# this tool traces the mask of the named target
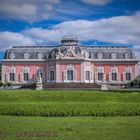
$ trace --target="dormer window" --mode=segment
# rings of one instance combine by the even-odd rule
[[[116,53],[112,53],[111,56],[112,59],[116,59],[117,56]]]
[[[102,54],[100,53],[97,54],[97,59],[102,59]]]
[[[125,53],[124,55],[125,59],[129,59],[130,57],[129,53]]]
[[[23,55],[24,59],[28,59],[29,58],[29,54],[28,53],[24,53]]]
[[[38,53],[37,56],[38,59],[42,59],[43,58],[43,54],[42,53]]]
[[[15,57],[15,53],[10,53],[10,59],[14,59]]]

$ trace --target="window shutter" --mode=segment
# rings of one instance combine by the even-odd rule
[[[42,73],[42,81],[46,80],[45,79],[45,76],[43,72]]]
[[[92,82],[93,78],[93,72],[91,70],[90,75],[90,79]]]
[[[106,80],[106,75],[107,74],[103,73],[103,80]]]
[[[112,81],[112,74],[113,73],[109,72],[109,81]]]
[[[64,79],[62,80],[66,80],[66,71],[65,69],[63,73]]]
[[[48,73],[47,78],[49,82],[50,79],[50,72],[48,70],[47,75]]]
[[[37,71],[34,75],[34,81],[37,81]]]
[[[126,76],[124,71],[123,74],[123,81],[126,81]]]
[[[20,80],[22,83],[23,79],[23,73],[21,73],[20,76]]]
[[[6,79],[5,79],[8,83],[9,79],[9,73],[6,73]]]
[[[96,71],[95,76],[95,81],[98,81],[98,73]]]
[[[130,81],[132,80],[132,72],[130,72],[131,77],[130,75],[131,80]]]
[[[14,73],[14,78],[16,83],[18,80],[18,74]]]
[[[28,81],[32,80],[31,79],[31,75],[29,71],[28,75],[29,77],[28,76]]]
[[[117,73],[117,80],[119,83],[120,79],[120,73]]]
[[[75,77],[72,79],[77,80],[77,71],[75,70],[73,70],[74,74],[73,76]]]

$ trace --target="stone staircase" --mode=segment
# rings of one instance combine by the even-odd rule
[[[100,89],[101,87],[101,86],[95,83],[43,83],[43,89]]]

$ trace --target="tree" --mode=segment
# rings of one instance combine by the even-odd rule
[[[0,61],[0,81],[1,79],[2,69],[2,65]]]
[[[136,87],[140,87],[140,75],[139,75],[132,81],[131,82],[130,86],[131,84],[131,87],[135,86]]]

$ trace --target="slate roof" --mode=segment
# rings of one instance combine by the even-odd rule
[[[5,53],[4,59],[10,59],[10,54],[13,53],[15,54],[15,58],[13,59],[24,59],[24,53],[28,53],[29,54],[29,58],[27,59],[38,59],[37,56],[37,54],[41,53],[43,56],[42,60],[43,59],[46,59],[49,53],[54,47],[46,46],[13,46],[12,48],[7,50]]]
[[[4,59],[11,59],[11,56],[10,56],[13,52],[14,56],[15,54],[14,59],[25,59],[24,53],[25,55],[25,53],[29,55],[28,59],[39,59],[38,56],[38,54],[42,54],[42,58],[40,59],[51,59],[52,57],[52,52],[55,57],[56,57],[56,55],[59,51],[62,53],[64,53],[70,46],[74,46],[74,53],[77,54],[81,54],[82,51],[84,51],[88,53],[89,54],[88,58],[93,59],[99,59],[98,56],[98,54],[101,54],[102,56],[101,60],[102,59],[112,59],[111,56],[113,54],[117,55],[116,56],[115,59],[126,59],[125,55],[126,53],[129,55],[129,59],[136,59],[134,54],[131,49],[126,46],[87,46],[79,45],[78,41],[70,39],[69,37],[68,41],[68,43],[66,38],[65,38],[61,41],[62,43],[63,44],[56,46],[14,46],[10,49],[8,49],[5,53]]]
[[[111,55],[112,53],[116,54],[116,59],[126,59],[125,56],[126,53],[130,54],[129,55],[129,59],[135,59],[135,55],[131,49],[125,46],[95,46],[91,47],[87,47],[87,48],[90,53],[91,58],[93,59],[97,59],[97,54],[100,53],[102,54],[102,59],[111,59]]]

